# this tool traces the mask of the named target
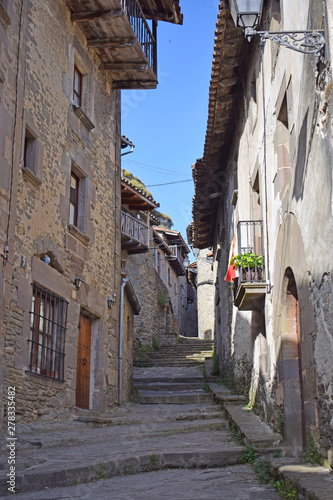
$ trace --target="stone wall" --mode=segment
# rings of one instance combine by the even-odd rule
[[[214,284],[211,258],[207,255],[212,253],[210,249],[204,249],[206,250],[201,250],[197,258],[197,292],[198,314],[198,337],[204,339],[214,339],[215,310],[214,305]]]
[[[173,310],[172,304],[169,298],[169,291],[155,270],[154,254],[150,250],[148,253],[136,255],[130,255],[127,262],[128,268],[128,275],[130,278],[141,307],[140,315],[134,318],[135,344],[151,346],[154,338],[157,339],[160,345],[166,345],[175,343],[180,331],[178,322]]]
[[[32,0],[29,4],[29,15],[24,3],[21,41],[22,47],[20,74],[24,80],[19,98],[15,144],[18,185],[12,200],[13,215],[11,220],[15,222],[15,239],[11,248],[10,260],[13,265],[13,279],[5,294],[7,303],[4,320],[6,334],[4,367],[5,385],[15,385],[17,392],[17,416],[26,420],[40,418],[67,418],[76,406],[75,399],[79,314],[83,313],[91,319],[91,368],[89,408],[98,412],[112,409],[117,397],[119,303],[107,310],[107,297],[120,287],[120,189],[119,166],[120,140],[120,92],[112,90],[112,78],[99,70],[99,61],[92,51],[86,48],[86,43],[79,28],[71,23],[68,8],[63,0],[39,2]],[[65,352],[65,377],[63,382],[30,373],[29,362],[30,317],[33,281],[68,300],[68,313]],[[86,90],[83,105],[84,111],[95,127],[90,131],[74,111],[72,104],[73,72],[74,63],[85,68]],[[69,205],[71,170],[79,177],[79,221],[77,227],[69,224]],[[22,158],[27,131],[35,142],[33,164],[23,165]],[[77,291],[73,283],[77,274],[85,280],[82,287]],[[12,110],[2,122],[10,131],[12,120]],[[7,138],[7,149],[11,150],[11,137]],[[49,266],[40,259],[49,256]],[[17,26],[17,19],[13,16],[13,30]]]

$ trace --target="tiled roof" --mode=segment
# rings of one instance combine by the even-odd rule
[[[153,198],[152,196],[146,195],[148,194],[144,191],[140,189],[133,184],[127,179],[124,177],[122,177],[121,181],[123,185],[127,185],[129,187],[134,191],[147,200],[149,200],[150,204],[155,206],[152,208],[156,208],[160,206]]]
[[[220,2],[215,34],[215,42],[209,96],[208,119],[203,158],[197,161],[192,170],[195,188],[195,194],[193,200],[193,239],[194,247],[205,248],[212,245],[211,222],[215,210],[217,193],[222,190],[223,182],[223,163],[226,158],[226,152],[230,130],[229,124],[237,89],[240,57],[244,40],[243,32],[236,28],[231,17],[228,5],[226,0],[221,0]]]

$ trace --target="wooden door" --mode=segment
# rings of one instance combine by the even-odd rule
[[[89,408],[90,377],[90,365],[91,343],[91,319],[83,314],[80,314],[78,337],[77,362],[76,394],[76,406],[82,408]]]

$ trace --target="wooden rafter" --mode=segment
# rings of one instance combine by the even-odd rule
[[[111,48],[118,48],[133,47],[137,44],[137,39],[132,37],[127,37],[123,38],[119,37],[114,37],[116,38],[106,38],[90,40],[87,40],[87,46],[90,48],[104,48],[102,49]]]
[[[72,13],[71,18],[72,22],[80,22],[97,20],[102,19],[106,19],[111,18],[120,17],[124,15],[124,13],[122,9],[114,9],[106,11],[97,10],[99,11],[94,11],[78,12]]]
[[[122,71],[134,70],[139,71],[147,71],[149,66],[148,63],[129,62],[123,63],[110,62],[106,62],[101,64],[99,69],[103,71],[104,70],[115,71],[113,72]]]

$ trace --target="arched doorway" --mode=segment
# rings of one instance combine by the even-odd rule
[[[306,435],[302,373],[301,344],[300,317],[298,292],[295,277],[291,268],[287,268],[283,280],[281,302],[281,345],[278,360],[278,366],[279,380],[282,384],[283,392],[284,414],[284,437],[286,445],[291,455],[298,455],[306,446]]]

